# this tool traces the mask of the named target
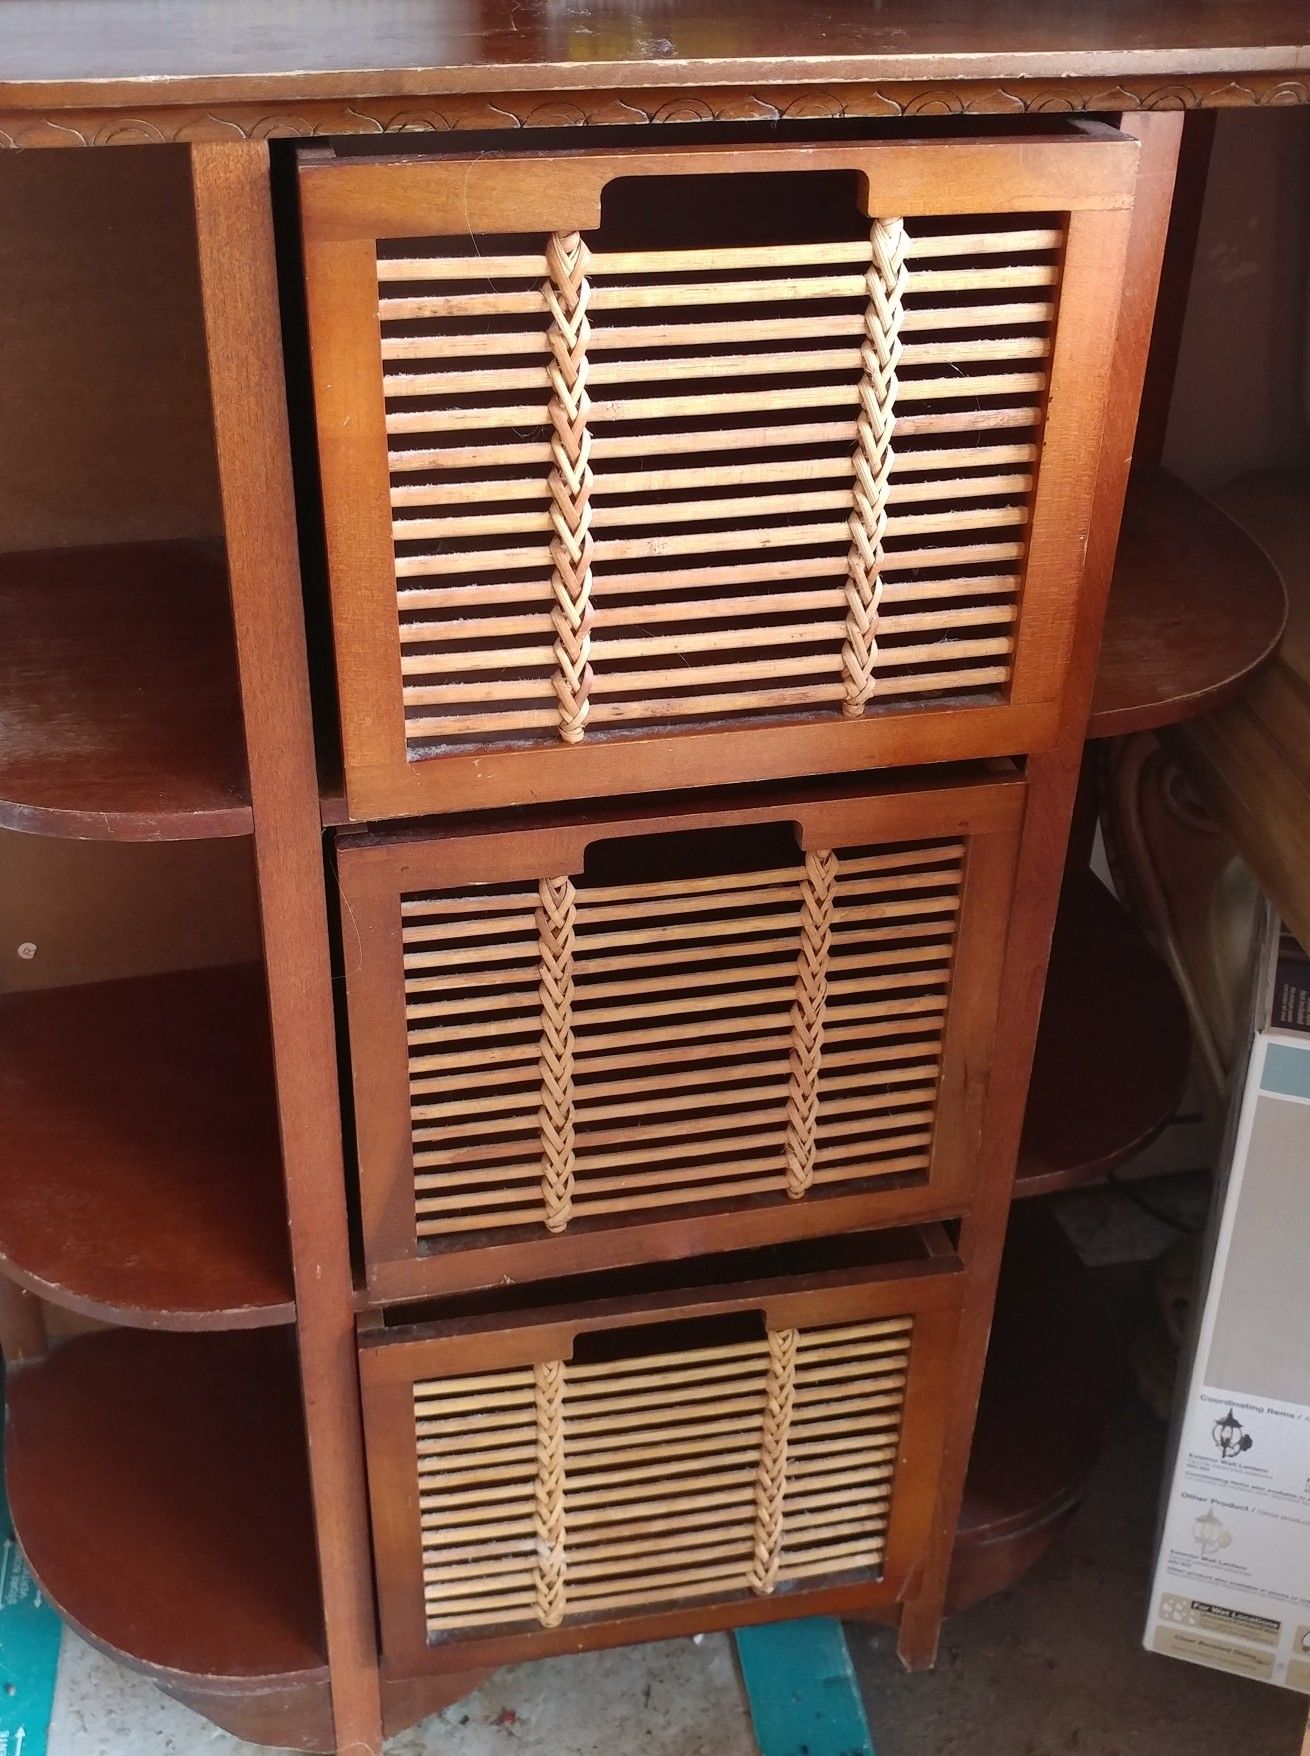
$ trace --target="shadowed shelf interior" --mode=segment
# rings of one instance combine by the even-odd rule
[[[147,1328],[226,1328],[290,1322],[294,1311],[262,969],[240,965],[11,995],[0,1010],[0,1104],[6,1117],[6,1150],[0,1157],[0,1267],[42,1297],[85,1314]]]
[[[948,1594],[948,1610],[954,1614],[1014,1583],[1042,1554],[1074,1508],[1103,1447],[1108,1425],[1124,1380],[1119,1347],[1098,1294],[1070,1241],[1044,1205],[1022,1205],[1012,1211]]]
[[[1142,1149],[1170,1119],[1182,1095],[1190,1057],[1190,1028],[1185,1006],[1167,967],[1123,906],[1092,872],[1083,870],[1066,878],[1054,938],[1015,1185],[1015,1198],[1046,1194],[1098,1179]]]
[[[1105,622],[1089,728],[1090,738],[1117,736],[1176,723],[1218,707],[1238,694],[1276,649],[1287,619],[1287,594],[1275,567],[1253,539],[1215,504],[1164,471],[1141,471],[1130,483]]]
[[[159,841],[249,834],[251,824],[226,579],[219,550],[198,542],[168,542],[0,556],[0,828],[85,839]]]

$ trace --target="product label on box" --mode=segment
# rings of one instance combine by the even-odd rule
[[[1304,1295],[1310,1204],[1306,1200],[1310,1154],[1310,1043],[1269,1032],[1255,1043],[1174,1461],[1155,1574],[1146,1644],[1156,1651],[1310,1693],[1310,1313]]]
[[[1159,1652],[1305,1690],[1310,1672],[1310,1408],[1204,1387],[1193,1393],[1185,1418],[1156,1576],[1150,1645]]]

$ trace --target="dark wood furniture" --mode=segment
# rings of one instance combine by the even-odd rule
[[[960,8],[838,9],[817,56],[809,22],[796,6],[668,9],[656,42],[620,14],[584,62],[551,9],[495,4],[308,10],[246,34],[230,9],[217,44],[185,6],[156,17],[44,0],[15,24],[0,92],[0,140],[26,145],[182,141],[189,146],[232,631],[211,619],[213,560],[197,555],[182,584],[195,637],[129,628],[177,556],[45,559],[5,572],[0,611],[24,630],[15,726],[0,749],[4,821],[35,831],[129,838],[250,834],[257,866],[291,1286],[281,1279],[257,1200],[228,1233],[227,1259],[182,1285],[183,1254],[204,1222],[181,1174],[149,1217],[175,1244],[176,1281],[87,1261],[36,1214],[0,1223],[0,1254],[14,1269],[3,1302],[15,1516],[37,1573],[75,1624],[225,1725],[299,1747],[367,1750],[519,1649],[512,1634],[436,1653],[410,1620],[380,1667],[355,1326],[361,1312],[365,1381],[386,1358],[430,1373],[450,1324],[487,1369],[513,1329],[508,1308],[379,1309],[353,1275],[321,831],[344,807],[316,772],[270,185],[270,137],[473,126],[530,149],[533,129],[651,125],[643,150],[666,156],[665,123],[702,127],[706,152],[760,151],[739,130],[784,119],[798,135],[896,138],[920,111],[956,111],[1002,161],[1007,116],[1054,107],[1096,112],[1140,143],[1108,149],[1140,160],[1126,237],[1123,310],[1109,342],[1119,264],[1101,248],[1100,366],[1069,392],[1085,413],[1073,510],[1085,556],[1081,591],[1070,573],[1050,717],[1019,744],[887,748],[831,765],[986,756],[1022,758],[1024,806],[991,1065],[981,1077],[973,1195],[915,1229],[863,1232],[873,1253],[903,1251],[873,1274],[878,1310],[903,1318],[910,1283],[950,1305],[955,1339],[933,1341],[906,1380],[929,1376],[918,1455],[895,1491],[913,1497],[898,1626],[907,1663],[931,1663],[950,1575],[1044,983],[1170,202],[1180,107],[1310,100],[1297,8],[1269,0],[1240,12],[1195,0],[1108,22],[1080,8]],[[780,1305],[771,1334],[797,1334],[864,1268],[823,1267],[818,1243],[808,1270],[781,1263],[790,1291],[752,1275],[737,1302],[746,1315]],[[132,1073],[126,1055],[100,1115],[77,1114],[111,1176],[130,1166],[149,1117],[121,1092]],[[32,568],[59,569],[109,611],[83,598],[87,642],[14,608]],[[44,1352],[39,1314],[24,1286],[126,1325]],[[190,1040],[164,1030],[156,1102],[186,1129],[195,1099]],[[79,1103],[73,1074],[30,1052],[14,1077],[44,1085],[52,1135]],[[375,1497],[379,1553],[414,1560],[414,1526],[402,1490]],[[809,1592],[811,1609],[877,1607],[897,1573]],[[40,736],[52,700],[73,716],[85,759],[66,762]],[[765,1599],[749,1584],[712,1612],[660,1618],[660,1630],[732,1620]],[[694,1294],[646,1291],[643,1323],[700,1312]],[[164,1613],[219,1556],[227,1595]],[[416,1441],[390,1421],[371,1428],[385,1474]],[[637,1618],[556,1635],[557,1648],[640,1631]],[[267,1462],[240,1478],[214,1468],[219,1442]],[[122,1561],[139,1588],[106,1601],[85,1560],[104,1578]],[[223,1126],[259,1139],[269,1117],[257,1099]],[[90,996],[108,1019],[130,1017],[140,992]],[[139,1160],[161,1190],[176,1135]],[[768,773],[816,774],[831,760],[781,756]],[[563,1324],[586,1329],[584,1292],[564,1287]],[[260,1322],[245,1334],[149,1335],[150,1327],[228,1329]],[[118,1205],[101,1219],[107,1258],[126,1224]],[[292,1310],[304,1435],[290,1402]],[[620,1295],[597,1327],[632,1322]],[[112,656],[117,627],[140,686]],[[250,1541],[228,1550],[229,1524],[246,1519]],[[1132,712],[1131,680],[1106,711]],[[1193,697],[1224,686],[1205,667]],[[383,1574],[384,1622],[400,1609]],[[567,1358],[533,1344],[534,1367]],[[123,1409],[140,1416],[125,1446]]]

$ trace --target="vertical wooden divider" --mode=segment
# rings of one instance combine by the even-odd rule
[[[191,165],[214,427],[254,820],[254,839],[298,1319],[299,1349],[337,1750],[344,1756],[377,1756],[382,1744],[380,1699],[320,824],[282,356],[267,143],[193,145]]]
[[[962,1348],[935,1522],[918,1587],[904,1604],[898,1650],[908,1669],[926,1668],[935,1658],[955,1535],[969,1459],[1047,968],[1099,652],[1100,629],[1112,573],[1168,226],[1182,126],[1180,113],[1151,112],[1123,116],[1120,126],[1140,140],[1141,157],[1122,304],[1112,361],[1110,399],[1101,437],[1099,467],[1071,667],[1055,748],[1028,761],[1029,796],[1020,846],[1011,924],[1012,948],[997,1023],[998,1051],[986,1104],[985,1155],[977,1201],[962,1223],[960,1249],[970,1283],[962,1329]]]

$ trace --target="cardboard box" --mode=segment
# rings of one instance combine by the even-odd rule
[[[1310,1044],[1306,954],[1271,922],[1265,937],[1251,1054],[1230,1121],[1227,1174],[1217,1200],[1193,1348],[1183,1373],[1145,1640],[1149,1650],[1310,1693]]]

